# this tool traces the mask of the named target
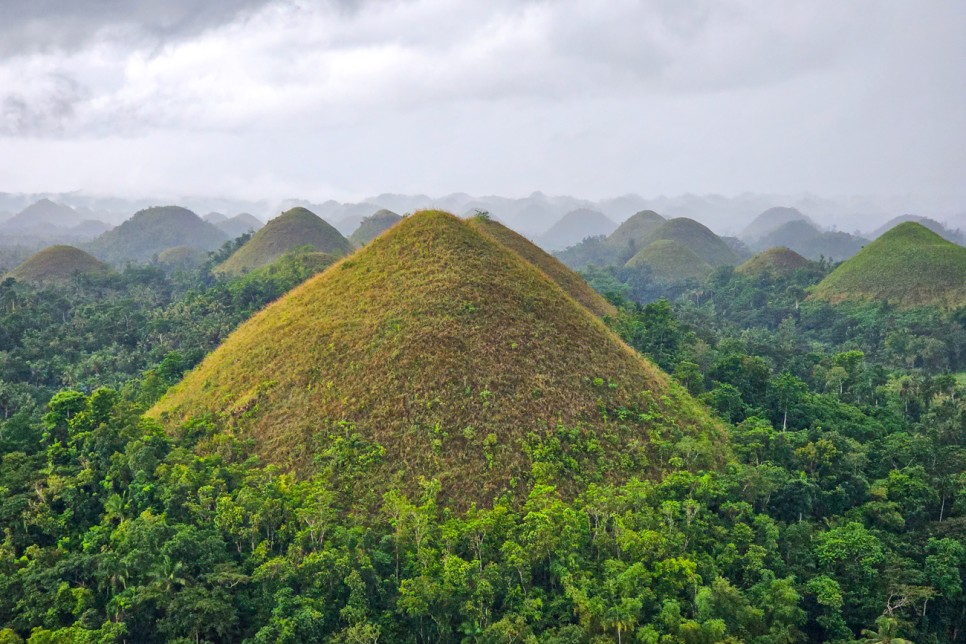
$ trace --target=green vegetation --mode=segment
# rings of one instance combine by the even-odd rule
[[[359,247],[369,243],[370,241],[402,220],[401,216],[389,210],[382,209],[371,215],[363,219],[359,225],[349,238],[354,246]]]
[[[665,223],[667,219],[652,211],[640,211],[619,225],[616,230],[608,236],[596,236],[585,239],[580,243],[556,254],[562,262],[573,269],[580,269],[590,265],[601,266],[610,264],[622,265],[645,245],[645,241],[651,233]]]
[[[241,213],[229,218],[225,218],[221,221],[211,222],[229,237],[233,239],[246,233],[258,231],[264,226],[263,222],[252,215],[247,213]]]
[[[795,220],[778,227],[753,243],[755,249],[764,249],[775,247],[787,247],[807,258],[813,260],[827,259],[840,261],[855,255],[868,241],[864,239],[842,232],[821,231],[808,220]]]
[[[736,268],[736,273],[752,276],[769,273],[788,274],[800,270],[807,269],[812,266],[811,262],[794,251],[786,247],[775,247],[759,253]]]
[[[189,210],[175,206],[149,208],[138,212],[120,225],[106,232],[83,247],[93,255],[110,263],[119,265],[128,262],[146,263],[168,248],[186,246],[205,251],[215,250],[227,239],[227,235]]]
[[[649,244],[630,259],[626,265],[632,268],[648,266],[654,279],[660,282],[668,283],[700,279],[707,276],[714,268],[687,246],[678,241],[669,239],[660,239]]]
[[[578,280],[513,232],[482,217],[463,222],[437,213],[416,216],[302,285],[331,259],[303,249],[239,278],[216,278],[209,272],[247,240],[229,241],[199,268],[166,273],[155,267],[134,267],[57,284],[0,283],[0,642],[660,642],[670,644],[717,642],[962,642],[966,596],[966,308],[898,307],[880,301],[833,304],[804,297],[832,267],[826,261],[795,271],[740,272],[726,267],[671,289],[649,281],[647,270],[611,266],[586,273],[612,303],[604,322],[577,307]],[[265,462],[262,444],[241,430],[276,402],[278,372],[251,375],[254,392],[225,415],[207,414],[165,430],[143,413],[245,319],[294,286],[239,333],[264,329],[268,312],[279,314],[279,362],[306,368],[308,387],[289,389],[291,421],[311,416],[318,399],[344,398],[346,406],[404,398],[388,432],[374,432],[368,420],[303,426],[313,463],[297,473]],[[508,445],[530,423],[508,413],[518,406],[555,425],[526,434],[510,494],[491,495],[475,488],[509,466]],[[682,405],[703,416],[697,397],[718,416],[714,448],[673,422]],[[326,381],[312,379],[311,362],[328,351],[301,313],[312,313],[335,348],[354,343],[360,349],[319,364],[339,371]],[[654,379],[633,406],[614,406],[643,364]],[[433,475],[470,460],[482,471],[459,484]],[[596,403],[591,422],[567,423],[565,413],[589,395]],[[465,377],[463,391],[437,397],[437,371]],[[391,465],[404,442],[415,470],[394,480]],[[661,290],[672,299],[632,302],[627,296]],[[632,350],[648,356],[679,384],[636,357]],[[366,388],[353,382],[377,372]]]
[[[906,222],[897,226],[871,243],[855,256],[838,267],[820,283],[812,294],[813,298],[832,302],[853,301],[881,301],[902,307],[928,306],[933,305],[953,308],[966,305],[966,249],[947,241],[918,223]]]
[[[638,254],[645,251],[649,245],[657,241],[668,241],[675,242],[688,249],[712,267],[733,266],[739,264],[740,258],[733,250],[708,228],[696,221],[686,218],[676,218],[667,221],[647,235],[641,242],[641,249]]]
[[[254,234],[251,239],[215,268],[216,272],[227,275],[239,275],[257,268],[270,264],[286,253],[304,246],[309,246],[315,250],[335,256],[342,256],[352,251],[351,243],[334,228],[309,210],[299,207],[287,211],[269,222]]]
[[[189,246],[179,246],[166,249],[157,255],[157,263],[164,267],[174,270],[180,269],[182,270],[198,268],[204,264],[208,258],[208,253]]]
[[[33,255],[7,275],[19,281],[31,283],[44,283],[67,282],[76,274],[85,275],[103,274],[109,271],[109,266],[84,251],[71,246],[58,245],[46,248]]]

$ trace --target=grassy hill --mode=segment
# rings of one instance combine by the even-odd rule
[[[753,244],[754,248],[761,250],[776,247],[788,247],[808,259],[817,260],[823,257],[839,261],[849,258],[859,251],[868,240],[843,232],[822,231],[809,221],[797,220],[785,224],[772,231]]]
[[[561,250],[573,246],[588,237],[611,234],[617,228],[616,224],[602,213],[590,209],[582,208],[568,212],[558,221],[540,236],[537,241],[542,248],[549,250]]]
[[[804,222],[814,227],[814,222],[795,208],[785,207],[773,207],[761,213],[750,223],[745,227],[740,236],[744,240],[751,242],[758,240],[786,224],[793,222]]]
[[[642,251],[655,242],[662,240],[676,242],[682,246],[687,248],[698,257],[713,267],[735,265],[740,262],[740,257],[719,237],[709,229],[695,220],[687,218],[676,218],[667,221],[651,232],[642,240],[641,245]]]
[[[340,472],[339,458],[368,459],[372,471],[354,485],[355,492],[380,494],[391,482],[415,490],[421,477],[439,479],[447,505],[488,504],[505,490],[516,492],[535,475],[571,492],[577,482],[660,475],[672,468],[668,460],[676,454],[686,466],[716,463],[724,444],[721,427],[681,387],[619,340],[596,316],[579,304],[545,274],[495,238],[494,228],[434,210],[414,215],[264,309],[237,330],[148,413],[172,429],[188,418],[210,414],[243,436],[252,436],[263,458],[305,472],[314,471],[317,456]]]
[[[112,263],[123,263],[128,261],[147,262],[166,249],[181,246],[186,246],[204,251],[214,250],[229,238],[226,234],[191,211],[177,206],[151,207],[140,211],[118,226],[106,232],[87,244],[85,248],[95,256]]]
[[[626,265],[630,267],[646,266],[650,268],[652,276],[659,282],[668,283],[680,282],[692,279],[698,280],[704,278],[713,270],[712,266],[688,247],[677,240],[656,240],[644,248],[628,261]]]
[[[583,278],[520,234],[493,219],[479,216],[468,219],[470,225],[491,237],[496,241],[514,252],[541,271],[574,299],[599,316],[612,316],[617,314],[616,308],[590,287]]]
[[[762,252],[756,255],[737,267],[736,272],[751,276],[755,276],[769,273],[783,275],[793,273],[797,270],[806,268],[812,265],[810,261],[794,251],[786,247],[775,247]]]
[[[72,207],[57,203],[45,198],[32,204],[3,222],[3,228],[10,230],[21,230],[38,229],[53,226],[63,228],[70,228],[80,223],[80,216]]]
[[[907,222],[915,222],[920,224],[939,235],[948,241],[961,245],[966,245],[966,233],[960,230],[952,230],[942,223],[931,218],[917,215],[906,214],[894,218],[870,233],[868,237],[873,240],[900,224]]]
[[[402,220],[402,217],[396,213],[386,209],[382,209],[363,219],[359,225],[348,239],[357,247],[362,246],[376,237]]]
[[[622,223],[607,237],[598,236],[585,239],[573,246],[555,254],[565,265],[575,270],[582,269],[592,264],[597,266],[622,265],[646,244],[645,238],[668,220],[651,210],[644,210],[633,215]]]
[[[72,246],[59,245],[46,248],[36,253],[8,274],[7,276],[23,282],[38,284],[67,282],[76,274],[102,274],[109,271],[109,267],[99,260],[84,251]]]
[[[252,215],[247,213],[241,213],[221,221],[213,222],[215,226],[221,230],[232,239],[236,238],[250,231],[256,231],[260,229],[264,226],[263,222]]]
[[[832,302],[873,300],[889,302],[901,307],[928,306],[956,307],[966,304],[966,249],[948,241],[918,223],[906,222],[897,226],[869,244],[853,257],[840,265],[817,286],[811,297]]]
[[[272,220],[254,234],[252,238],[216,268],[216,272],[237,275],[271,263],[286,253],[304,246],[309,246],[317,251],[340,257],[352,251],[351,243],[334,228],[312,212],[302,207],[297,207],[289,210]]]

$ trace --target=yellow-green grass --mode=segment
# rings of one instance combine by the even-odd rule
[[[627,267],[635,267],[646,266],[650,268],[653,278],[660,282],[671,283],[697,279],[702,279],[712,272],[713,267],[688,247],[676,240],[662,239],[650,243],[627,262]]]
[[[811,262],[796,252],[786,247],[775,247],[759,253],[734,269],[737,273],[752,276],[757,276],[766,274],[785,275],[793,273],[797,270],[812,266]]]
[[[252,238],[215,269],[215,272],[230,275],[239,275],[260,267],[270,264],[289,251],[305,246],[310,246],[317,251],[336,256],[341,256],[351,252],[352,246],[335,228],[307,209],[298,207],[287,211],[269,222],[255,233]]]
[[[675,218],[667,221],[647,235],[642,241],[641,250],[645,250],[648,245],[660,240],[674,241],[691,250],[694,254],[713,267],[732,266],[739,264],[741,259],[722,239],[705,226],[692,219],[686,218]]]
[[[625,261],[643,247],[647,238],[668,220],[652,210],[645,210],[635,214],[620,224],[615,231],[606,238],[606,244],[616,252],[622,254],[623,261]]]
[[[173,429],[186,420],[209,413],[242,436],[251,436],[263,458],[308,475],[313,472],[313,457],[332,448],[348,421],[365,442],[380,444],[386,453],[363,484],[365,489],[384,490],[391,484],[414,490],[420,477],[438,478],[448,504],[490,503],[499,493],[521,490],[536,469],[566,492],[579,480],[621,480],[631,477],[659,476],[673,467],[708,467],[722,463],[725,440],[721,426],[672,379],[623,343],[598,318],[572,298],[546,274],[495,239],[490,225],[467,222],[443,212],[427,211],[412,216],[272,304],[241,326],[148,413]]]
[[[44,284],[68,282],[77,274],[87,275],[107,273],[110,269],[106,264],[80,249],[66,245],[56,245],[44,249],[36,253],[8,274],[8,276],[25,283]]]
[[[817,285],[810,298],[837,303],[847,301],[884,301],[903,308],[924,306],[957,307],[966,304],[966,249],[950,242],[918,223],[906,222],[895,227],[867,245],[854,256],[840,265]]]
[[[349,239],[355,247],[359,247],[369,243],[373,239],[396,224],[403,219],[400,215],[389,210],[382,209],[363,219],[359,226],[352,234]]]
[[[569,295],[598,316],[614,316],[617,312],[617,308],[601,296],[578,274],[567,267],[557,259],[515,231],[492,219],[485,217],[473,217],[468,220],[471,226],[493,238],[497,242],[508,248],[542,272]]]

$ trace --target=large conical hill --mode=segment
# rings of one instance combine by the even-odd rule
[[[650,268],[652,276],[658,281],[664,283],[672,283],[702,279],[712,272],[713,267],[688,247],[676,240],[666,240],[662,239],[653,242],[641,250],[626,263],[628,267],[646,266]]]
[[[189,210],[178,206],[149,207],[138,212],[118,226],[104,233],[85,246],[93,255],[112,263],[123,263],[129,261],[149,261],[168,248],[186,246],[204,251],[215,250],[228,239],[227,235]]]
[[[56,245],[44,249],[36,253],[12,271],[7,275],[19,281],[35,284],[46,284],[66,282],[70,281],[72,277],[78,274],[87,275],[108,273],[108,266],[91,255],[75,247],[63,245]]]
[[[332,226],[310,211],[301,207],[294,207],[271,220],[254,234],[252,238],[216,268],[216,272],[232,275],[238,275],[269,264],[292,250],[307,246],[316,251],[338,256],[348,254],[352,249],[350,242]]]
[[[488,503],[507,490],[518,491],[535,476],[558,483],[565,492],[578,482],[661,475],[670,465],[703,466],[719,462],[723,448],[721,428],[680,386],[618,339],[599,318],[579,304],[543,272],[476,225],[436,210],[414,214],[364,247],[274,302],[239,328],[149,412],[172,429],[188,418],[212,414],[242,436],[251,436],[263,458],[311,474],[316,457],[327,463],[349,445],[367,445],[371,470],[358,489],[381,491],[394,484],[415,490],[421,477],[438,479],[448,504]],[[357,461],[338,470],[362,467]]]
[[[798,270],[808,268],[812,266],[811,262],[794,251],[786,247],[775,247],[757,254],[736,268],[735,272],[749,276],[758,276],[766,274],[785,275],[791,274]]]
[[[686,218],[673,218],[662,224],[645,237],[642,243],[642,251],[655,242],[661,240],[676,242],[682,246],[687,248],[704,261],[713,267],[736,265],[740,262],[740,257],[719,237],[704,225],[692,219]]]
[[[579,275],[567,267],[557,259],[518,233],[491,218],[476,216],[467,221],[478,230],[490,236],[496,241],[514,252],[541,271],[568,294],[598,316],[614,316],[617,312],[616,308],[598,293]]]
[[[846,301],[885,301],[900,307],[930,306],[957,307],[966,304],[966,249],[950,242],[918,223],[909,222],[900,224],[867,245],[854,256],[840,265],[819,283],[811,297],[836,303]]]

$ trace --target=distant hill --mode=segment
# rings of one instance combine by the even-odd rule
[[[741,258],[719,237],[709,229],[695,220],[687,218],[676,218],[667,221],[651,232],[641,241],[642,249],[638,254],[646,250],[648,246],[659,240],[676,242],[682,246],[691,250],[694,254],[712,267],[731,266],[738,264]],[[666,254],[670,247],[665,246],[661,253]],[[635,265],[629,259],[628,265]]]
[[[778,275],[787,275],[801,269],[809,268],[812,264],[809,260],[787,247],[777,247],[761,252],[737,267],[735,272],[750,276],[756,276],[770,273]]]
[[[922,216],[906,214],[894,218],[870,233],[869,238],[873,240],[900,224],[907,222],[916,222],[939,235],[945,239],[959,245],[966,245],[966,234],[959,230],[952,230],[940,222],[930,218]]]
[[[867,240],[844,232],[823,232],[807,221],[797,220],[783,225],[758,240],[754,245],[755,249],[760,250],[776,247],[787,247],[810,260],[817,260],[822,257],[839,261],[849,258],[860,250]]]
[[[269,264],[288,252],[301,247],[308,246],[315,250],[337,256],[348,254],[352,249],[351,243],[334,228],[312,212],[302,207],[295,207],[271,220],[215,270],[220,273],[237,275]]]
[[[627,267],[636,267],[647,266],[651,271],[652,276],[656,281],[664,283],[676,283],[691,280],[701,280],[714,270],[712,266],[690,248],[679,241],[668,239],[661,239],[651,243],[634,255],[627,263]]]
[[[953,244],[918,223],[906,222],[897,226],[869,244],[853,257],[840,265],[817,286],[811,298],[833,302],[852,301],[885,301],[901,307],[928,306],[957,307],[966,304],[966,248]]]
[[[795,208],[785,207],[772,207],[758,215],[755,219],[744,228],[739,237],[747,242],[754,242],[764,237],[784,225],[793,222],[805,222],[814,227],[814,222]]]
[[[87,240],[91,240],[112,229],[112,225],[102,221],[96,220],[85,220],[69,229],[80,239]]]
[[[442,505],[465,508],[474,503],[488,506],[506,490],[518,498],[537,470],[563,494],[572,494],[580,482],[657,478],[677,467],[714,467],[723,460],[725,435],[719,424],[674,381],[619,340],[603,323],[543,272],[497,240],[489,224],[467,222],[436,210],[412,215],[346,259],[283,296],[240,327],[148,413],[172,430],[187,418],[208,414],[225,420],[227,430],[252,440],[263,459],[308,475],[315,471],[318,456],[341,472],[332,455],[342,448],[373,455],[363,479],[348,482],[355,497],[377,501],[391,485],[414,492],[423,478],[440,481]],[[542,463],[545,450],[567,455],[568,466],[549,469]]]
[[[53,226],[61,228],[70,228],[80,223],[80,218],[74,209],[62,204],[56,203],[48,199],[42,199],[27,207],[1,224],[4,229],[12,231],[24,231]]]
[[[541,248],[552,251],[564,249],[574,245],[588,237],[611,234],[617,228],[617,224],[598,211],[582,208],[569,212],[535,240]]]
[[[226,234],[229,238],[234,239],[248,232],[252,232],[257,231],[263,227],[264,223],[252,215],[247,213],[241,213],[230,218],[226,218],[222,221],[215,223],[216,226]]]
[[[351,215],[339,220],[333,225],[343,236],[348,237],[352,235],[359,227],[365,218],[363,215]]]
[[[138,212],[120,225],[106,232],[85,246],[92,254],[111,263],[136,262],[147,262],[166,249],[179,246],[186,246],[206,251],[215,249],[228,240],[228,236],[216,227],[204,221],[190,210],[177,206],[150,207]]]
[[[109,271],[108,266],[89,254],[75,247],[63,245],[59,245],[46,248],[36,253],[7,275],[19,281],[36,284],[47,284],[69,282],[76,274],[102,274]]]
[[[650,210],[638,212],[619,225],[609,236],[590,237],[573,246],[554,254],[571,269],[578,270],[591,265],[603,266],[610,265],[623,265],[638,251],[642,248],[648,235],[667,221],[664,217]]]
[[[228,216],[222,213],[216,212],[210,212],[202,217],[203,220],[209,223],[216,225],[223,222],[228,220]]]
[[[396,213],[386,209],[382,209],[363,219],[358,227],[348,239],[357,247],[361,246],[367,243],[402,220],[402,217]]]

